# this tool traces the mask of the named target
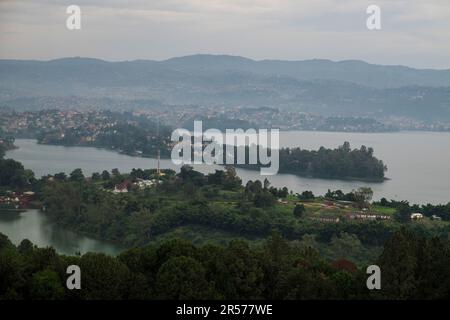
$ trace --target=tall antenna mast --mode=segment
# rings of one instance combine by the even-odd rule
[[[160,153],[159,136],[159,119],[157,119],[157,141],[158,145],[157,154],[157,171],[158,181],[160,177]]]

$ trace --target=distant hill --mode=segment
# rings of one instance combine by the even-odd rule
[[[357,60],[335,61],[319,59],[299,61],[265,60],[258,61],[236,56],[195,55],[177,58],[173,58],[159,63],[181,71],[197,72],[202,70],[226,72],[231,70],[235,71],[248,72],[260,75],[270,75],[291,77],[300,80],[312,80],[323,79],[352,82],[358,84],[378,88],[396,88],[406,86],[450,86],[450,70],[415,69],[403,66],[390,66],[371,64]]]
[[[194,55],[159,61],[144,60],[112,62],[88,58],[66,58],[49,61],[0,60],[0,106],[23,108],[55,107],[62,106],[76,100],[93,100],[97,106],[106,106],[112,101],[158,101],[163,104],[185,104],[263,106],[292,109],[328,115],[369,115],[373,116],[396,115],[424,119],[450,119],[450,70],[415,69],[402,66],[382,66],[359,61],[343,61],[337,62],[326,60],[287,61],[269,60],[256,61],[237,56]],[[118,103],[125,108],[127,103]]]

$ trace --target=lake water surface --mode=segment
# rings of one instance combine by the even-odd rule
[[[310,190],[317,194],[323,194],[329,189],[339,189],[348,192],[361,186],[370,186],[374,191],[374,199],[386,198],[400,200],[407,200],[413,203],[446,203],[450,201],[450,133],[416,132],[381,133],[343,133],[294,131],[280,133],[280,144],[284,147],[290,147],[299,146],[305,149],[317,149],[321,146],[334,148],[348,140],[352,147],[359,147],[364,144],[368,147],[373,147],[375,151],[375,156],[384,161],[388,168],[386,176],[390,179],[382,183],[368,183],[356,181],[348,181],[308,178],[287,174],[280,174],[267,177],[273,185],[279,187],[286,186],[295,192]],[[16,144],[20,148],[8,152],[7,156],[23,163],[25,167],[33,170],[37,177],[48,174],[63,172],[69,173],[76,168],[82,168],[85,174],[89,175],[93,172],[117,168],[122,172],[128,172],[133,168],[156,168],[156,159],[133,157],[106,150],[86,147],[71,147],[40,145],[33,140],[17,139]],[[245,184],[248,180],[265,179],[258,172],[242,169],[236,169]],[[212,172],[221,166],[196,165],[196,169],[204,173]],[[161,168],[179,169],[169,160],[161,160]]]
[[[38,210],[28,210],[24,213],[0,211],[0,233],[7,235],[12,242],[17,245],[24,239],[28,239],[34,244],[40,247],[45,247],[52,246],[58,252],[62,254],[74,255],[78,252],[82,253],[91,252],[102,252],[106,254],[114,255],[120,252],[124,248],[119,245],[93,239],[75,233],[64,229],[50,221],[48,217]]]
[[[281,187],[286,186],[295,192],[311,190],[318,195],[323,194],[329,189],[339,189],[348,192],[361,186],[370,186],[374,191],[374,199],[385,197],[389,199],[404,200],[419,204],[432,203],[446,203],[450,201],[450,133],[412,132],[386,133],[342,133],[293,131],[280,133],[280,144],[284,147],[292,147],[299,146],[305,149],[317,149],[321,146],[334,148],[346,141],[358,149],[362,144],[375,149],[375,156],[383,160],[388,167],[387,177],[391,179],[381,183],[368,183],[364,182],[306,178],[288,174],[280,174],[267,177],[274,186]],[[70,173],[74,168],[81,168],[86,175],[116,168],[123,172],[129,172],[133,168],[156,168],[156,159],[133,157],[106,150],[84,147],[71,147],[40,145],[34,140],[18,139],[15,144],[20,148],[7,152],[7,156],[23,163],[25,167],[33,170],[37,177],[60,172]],[[115,254],[122,250],[120,246],[92,239],[69,232],[50,222],[44,214],[35,210],[22,213],[0,213],[0,232],[5,234],[16,244],[26,237],[39,246],[53,246],[59,253],[72,254],[80,252],[94,251]],[[236,169],[245,184],[248,180],[265,179],[257,171]],[[198,165],[194,168],[206,174],[222,167],[218,166]],[[161,168],[180,169],[169,160],[161,160]]]

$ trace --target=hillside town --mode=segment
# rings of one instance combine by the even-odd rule
[[[177,128],[190,128],[194,120],[202,120],[206,128],[217,128],[222,130],[228,128],[276,128],[282,130],[337,131],[348,132],[387,132],[399,130],[398,123],[384,124],[371,118],[355,117],[322,116],[296,111],[281,111],[277,108],[261,107],[256,108],[234,107],[213,107],[173,106],[165,109],[154,108],[139,109],[127,112],[104,111],[100,109],[87,110],[79,109],[45,109],[38,111],[28,111],[18,112],[7,109],[0,109],[0,125],[6,133],[13,135],[18,138],[34,138],[39,137],[42,143],[51,143],[60,142],[68,144],[80,144],[93,142],[103,133],[119,125],[124,124],[134,127],[141,127],[147,123],[160,123],[162,127]]]

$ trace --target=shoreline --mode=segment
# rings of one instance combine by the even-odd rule
[[[321,176],[317,176],[302,174],[297,173],[289,171],[281,171],[281,170],[277,173],[282,174],[286,174],[293,175],[299,177],[314,179],[330,180],[345,181],[365,182],[372,183],[383,183],[383,182],[391,180],[391,178],[385,177],[381,179],[362,178],[354,177],[343,177]],[[257,171],[261,169],[259,168],[247,167],[244,165],[239,165],[234,167],[238,168],[253,171]]]
[[[289,174],[300,177],[315,179],[335,180],[350,181],[362,182],[377,183],[382,183],[392,179],[385,177],[381,179],[361,178],[348,176],[344,177],[320,176],[298,174],[298,173],[286,171],[280,171],[277,173],[284,174]],[[93,148],[101,150],[107,150],[118,154],[125,155],[132,157],[151,159],[157,160],[157,158],[153,156],[144,154],[138,154],[129,152],[125,152],[112,148],[104,146],[86,145],[70,145],[58,144],[40,143],[35,139],[29,139],[34,140],[40,145],[59,146],[68,148],[79,147]],[[233,165],[234,167],[253,171],[257,171],[261,168],[253,168],[237,165]],[[161,156],[160,160],[170,160],[170,157]]]

